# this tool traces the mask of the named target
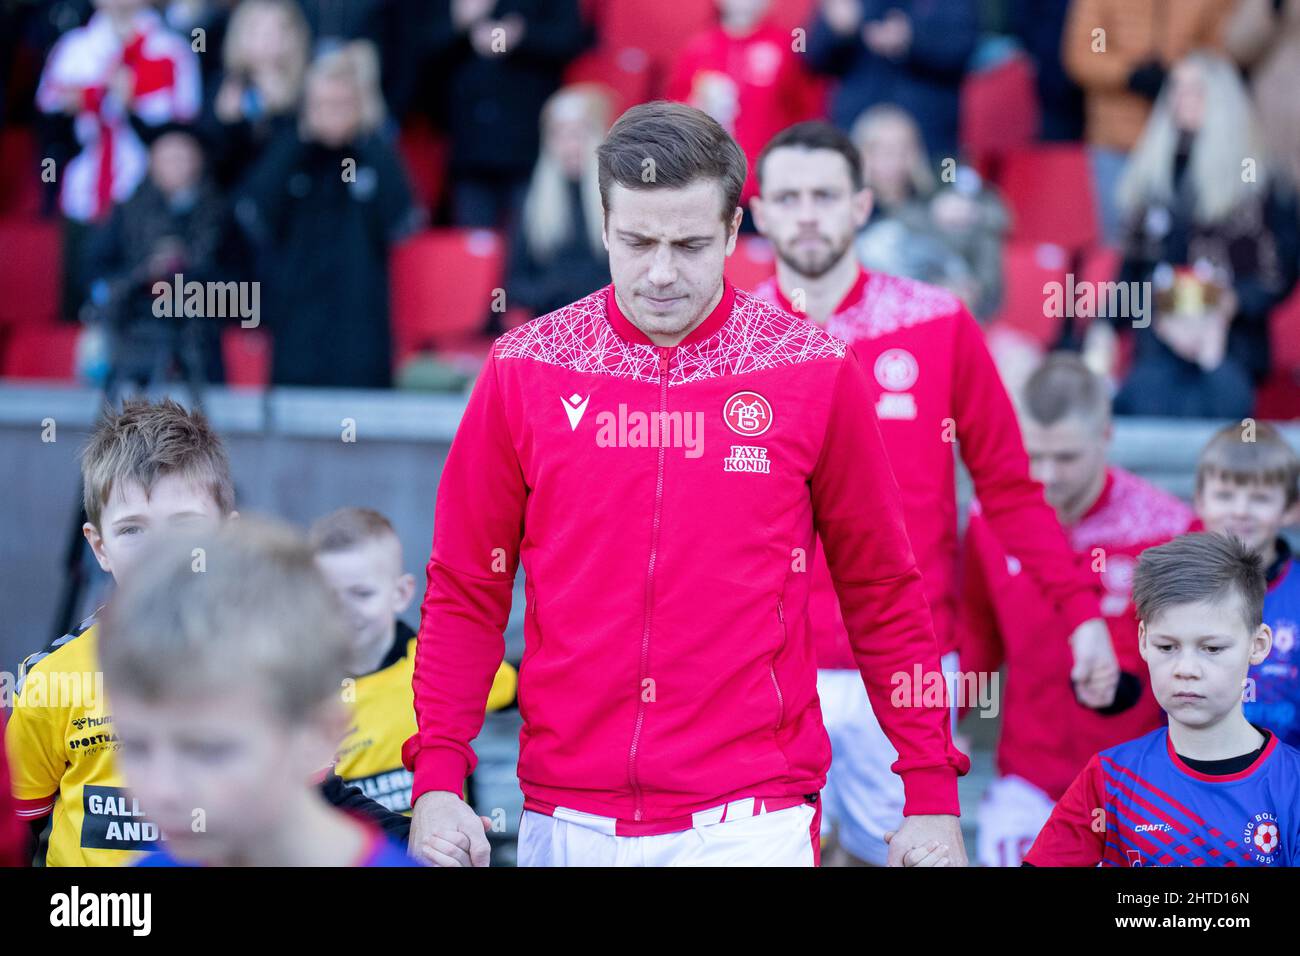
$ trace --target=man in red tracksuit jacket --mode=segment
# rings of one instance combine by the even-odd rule
[[[1019,866],[1058,801],[1096,753],[1144,735],[1165,723],[1165,715],[1151,691],[1147,665],[1140,657],[1131,582],[1140,553],[1191,530],[1195,519],[1191,508],[1175,496],[1105,461],[1111,436],[1111,408],[1106,386],[1073,354],[1052,355],[1026,382],[1019,404],[1033,474],[1043,481],[1047,496],[1074,548],[1104,588],[1102,609],[1114,641],[1125,687],[1111,708],[1098,711],[1079,706],[1069,686],[1070,661],[1063,638],[1069,626],[1035,582],[1027,579],[1019,553],[994,535],[980,502],[973,502],[964,544],[958,621],[959,647],[963,667],[993,671],[1006,664],[997,759],[998,776],[985,793],[978,811],[977,857],[983,866]]]
[[[872,194],[865,186],[856,149],[842,132],[822,121],[788,127],[765,147],[757,167],[761,192],[752,205],[758,229],[775,244],[778,274],[758,287],[754,294],[808,320],[849,344],[870,376],[868,403],[874,408],[900,486],[908,533],[922,573],[944,660],[944,674],[957,677],[954,628],[958,536],[954,444],[959,441],[961,454],[997,536],[1020,554],[1031,577],[1067,623],[1080,699],[1095,707],[1110,703],[1118,675],[1094,580],[1074,555],[1029,468],[1014,412],[975,320],[952,293],[922,283],[863,270],[853,254],[853,237],[869,214]],[[819,554],[815,560],[810,608],[818,655],[818,689],[834,755],[824,799],[823,825],[833,821],[839,847],[850,860],[880,865],[887,859],[883,835],[896,827],[903,810],[903,795],[888,767],[898,757],[854,675],[841,607]]]
[[[411,852],[438,865],[486,865],[485,823],[460,798],[493,675],[501,661],[516,565],[524,564],[527,606],[518,698],[522,721],[518,772],[525,799],[518,846],[521,865],[814,864],[818,858],[819,798],[831,754],[817,701],[815,659],[808,621],[808,555],[821,535],[859,670],[897,752],[908,815],[889,846],[891,864],[964,865],[955,780],[970,764],[952,743],[947,700],[933,700],[908,682],[939,672],[939,651],[893,478],[867,398],[869,385],[852,352],[820,330],[734,288],[722,278],[723,261],[734,250],[746,164],[738,146],[715,121],[686,105],[653,101],[625,112],[597,152],[613,284],[498,339],[477,382],[441,476],[413,683],[418,729],[403,751],[414,777]]]

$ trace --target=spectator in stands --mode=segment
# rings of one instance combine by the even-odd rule
[[[611,282],[607,255],[603,243],[603,215],[600,197],[595,149],[603,141],[612,118],[610,101],[599,86],[582,84],[561,89],[549,99],[542,113],[542,151],[533,173],[520,218],[514,230],[506,278],[506,301],[510,309],[522,308],[533,316],[548,313]],[[491,314],[499,323],[499,312]]]
[[[1039,139],[1050,142],[1076,142],[1083,137],[1084,123],[1083,92],[1065,70],[1061,57],[1062,37],[1071,0],[1011,0],[1008,15],[1010,31],[1018,38],[1033,62],[1040,110]]]
[[[214,176],[223,187],[234,187],[275,137],[295,125],[301,101],[303,80],[309,59],[310,37],[308,26],[295,0],[243,0],[232,14],[221,53],[224,68],[205,116],[214,146]]]
[[[717,0],[718,25],[691,38],[681,51],[672,70],[666,92],[667,98],[686,102],[711,116],[734,137],[748,158],[749,172],[741,197],[742,206],[758,191],[753,163],[765,144],[780,131],[798,122],[824,116],[824,98],[820,85],[805,71],[803,55],[794,51],[791,32],[776,25],[770,18],[771,0]]]
[[[1108,244],[1118,245],[1123,225],[1114,199],[1126,157],[1137,142],[1171,65],[1197,48],[1220,48],[1224,23],[1234,4],[1219,0],[1072,0],[1061,53],[1067,71],[1085,92],[1086,130],[1102,236]]]
[[[391,383],[391,333],[389,321],[388,262],[391,245],[415,225],[409,190],[396,148],[377,133],[385,120],[376,51],[367,41],[355,41],[318,58],[308,69],[300,127],[279,137],[251,172],[235,213],[256,247],[267,323],[273,337],[272,380],[274,384],[385,388]]]
[[[942,171],[939,183],[924,152],[918,124],[905,112],[891,105],[879,105],[865,112],[854,125],[852,137],[862,156],[865,179],[873,194],[872,216],[856,242],[859,259],[869,269],[940,285],[958,294],[981,322],[997,312],[1002,296],[1002,248],[1009,221],[1004,205],[973,169],[953,162]]]
[[[564,67],[580,53],[590,39],[576,0],[455,0],[437,5],[427,50],[445,77],[442,87],[450,138],[449,164],[452,217],[461,226],[499,227],[519,212],[539,150],[538,118],[544,103],[560,86]]]
[[[846,132],[864,110],[879,103],[894,103],[910,114],[920,126],[926,151],[934,161],[957,156],[960,88],[979,33],[975,0],[822,0],[807,40],[807,56],[810,69],[839,78],[841,83],[831,99],[831,119]]]
[[[1300,0],[1239,0],[1239,4],[1226,29],[1225,46],[1237,64],[1249,73],[1252,96],[1257,114],[1268,119],[1263,128],[1265,140],[1278,164],[1276,171],[1289,177],[1293,185],[1300,187],[1300,83]]]
[[[107,223],[93,232],[87,243],[87,274],[93,283],[90,298],[99,327],[90,332],[107,336],[109,377],[104,386],[111,394],[116,383],[129,381],[141,388],[177,377],[190,382],[221,382],[223,377],[220,349],[220,320],[239,316],[200,315],[165,317],[155,315],[155,283],[164,282],[170,291],[178,274],[182,283],[226,280],[219,255],[226,232],[226,206],[212,184],[205,178],[203,148],[191,129],[174,123],[151,131],[148,175],[130,198],[116,207]]]
[[[70,124],[81,151],[59,171],[61,211],[65,217],[64,264],[80,263],[89,223],[107,215],[113,203],[129,197],[146,173],[147,151],[131,127],[133,119],[149,126],[170,121],[188,121],[197,114],[201,96],[198,62],[186,41],[168,30],[159,16],[144,0],[95,0],[95,13],[85,25],[66,32],[53,47],[45,64],[37,93],[37,106],[43,113],[64,117]],[[74,266],[64,269],[63,317],[74,320],[82,300],[84,278]]]
[[[1119,189],[1118,202],[1126,223],[1121,283],[1154,282],[1156,306],[1149,327],[1134,310],[1091,324],[1086,344],[1092,362],[1103,370],[1114,371],[1115,333],[1134,325],[1137,330],[1135,365],[1115,403],[1119,413],[1222,417],[1250,414],[1254,386],[1270,370],[1268,316],[1294,285],[1299,242],[1295,197],[1268,160],[1263,136],[1238,73],[1227,60],[1216,54],[1194,53],[1176,64],[1132,155]]]

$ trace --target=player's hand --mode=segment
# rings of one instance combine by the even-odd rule
[[[896,867],[927,866],[969,866],[965,850],[958,817],[953,815],[915,815],[905,817],[902,826],[896,831],[885,832],[885,840],[888,845],[887,866]]]
[[[1070,635],[1070,642],[1073,653],[1073,665],[1071,676],[1079,702],[1094,709],[1108,707],[1113,703],[1118,685],[1120,671],[1108,627],[1102,619],[1095,618],[1084,622]]]
[[[420,796],[413,809],[408,852],[415,859],[437,866],[453,867],[488,866],[490,861],[490,846],[485,833],[491,825],[490,818],[479,816],[457,794],[447,791],[430,791]]]

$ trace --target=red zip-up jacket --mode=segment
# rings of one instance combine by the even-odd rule
[[[1036,480],[1032,480],[1017,417],[977,323],[959,299],[948,291],[912,280],[860,269],[857,281],[833,312],[824,329],[850,345],[869,374],[870,397],[900,488],[908,533],[921,570],[942,651],[956,650],[955,622],[958,546],[955,445],[959,442],[961,458],[971,476],[986,518],[1000,540],[1020,557],[1028,573],[1060,611],[1067,635],[1082,622],[1100,616],[1099,594],[1088,568],[1079,562]],[[820,553],[814,565],[812,617],[821,668],[853,667],[844,619]],[[772,276],[753,293],[791,312],[795,310]]]
[[[831,755],[816,696],[816,663],[807,615],[809,555],[820,533],[838,589],[855,656],[884,729],[897,750],[909,814],[958,813],[956,778],[970,763],[952,744],[945,710],[899,689],[918,663],[927,675],[939,671],[939,651],[890,469],[868,399],[869,385],[851,352],[824,332],[724,283],[720,304],[677,347],[657,347],[620,313],[610,286],[506,334],[496,342],[475,386],[441,476],[413,680],[418,731],[404,746],[404,762],[414,773],[413,799],[430,790],[459,792],[476,759],[469,744],[481,728],[488,691],[501,658],[516,566],[523,561],[527,606],[518,699],[522,720],[518,773],[527,808],[549,813],[557,806],[612,818],[645,833],[729,800],[813,794],[823,786]]]

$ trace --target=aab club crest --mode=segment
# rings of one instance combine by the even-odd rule
[[[734,393],[723,405],[723,418],[729,428],[734,432],[745,437],[754,437],[764,434],[771,426],[773,419],[772,407],[766,398],[756,392],[747,390]]]

